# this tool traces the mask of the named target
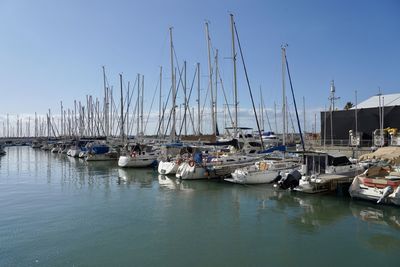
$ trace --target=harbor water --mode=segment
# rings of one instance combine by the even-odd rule
[[[7,147],[5,156],[0,157],[0,266],[326,266],[398,266],[400,246],[400,207],[384,206],[369,202],[351,200],[348,196],[326,195],[307,195],[274,189],[272,185],[243,186],[216,180],[190,181],[179,181],[172,177],[158,176],[157,171],[152,169],[120,169],[116,163],[84,161],[27,147]]]

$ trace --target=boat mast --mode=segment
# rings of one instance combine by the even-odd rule
[[[197,79],[198,85],[197,83],[198,99],[197,97],[198,111],[197,113],[198,117],[198,125],[197,134],[200,135],[201,133],[201,128],[200,107],[200,63],[197,63]]]
[[[109,126],[108,109],[108,95],[106,83],[105,67],[103,66],[102,65],[103,74],[103,78],[104,96],[104,116],[105,134],[107,138],[109,134]]]
[[[184,119],[183,117],[184,123],[184,135],[187,136],[187,121],[186,117],[188,104],[187,101],[188,101],[187,98],[187,63],[188,62],[184,61],[184,83],[183,87],[184,95]]]
[[[162,114],[162,105],[163,107],[162,102],[162,66],[160,66],[160,80],[159,97],[159,125],[161,125],[161,132],[165,131],[164,130],[163,127],[162,116],[161,118]]]
[[[217,103],[218,89],[217,91],[218,85],[218,71],[219,73],[218,64],[218,49],[216,49],[215,62],[215,66],[216,70],[215,73],[215,96],[214,107],[215,125],[216,129],[216,133],[217,135],[218,125],[218,116],[217,107]]]
[[[264,105],[262,91],[261,84],[260,86],[260,113],[261,117],[260,120],[261,118],[262,131],[265,131],[265,127],[264,114]]]
[[[136,114],[137,112],[137,134],[136,138],[138,139],[140,135],[140,75],[138,72],[137,76],[138,82],[138,91],[136,105],[137,109]]]
[[[286,125],[286,101],[285,82],[285,76],[286,68],[285,63],[286,65],[285,58],[285,50],[287,45],[286,44],[281,46],[282,58],[282,116],[283,128],[282,141],[283,145],[286,145],[286,130],[287,132]]]
[[[303,126],[304,134],[306,134],[306,113],[305,102],[305,98],[303,95]]]
[[[169,28],[170,34],[170,52],[171,70],[172,90],[172,120],[171,137],[172,141],[175,141],[176,135],[176,88],[175,84],[174,65],[173,55],[174,51],[172,33],[172,27]]]
[[[276,135],[278,133],[277,118],[277,108],[275,100],[274,103],[274,117],[275,127],[275,131]]]
[[[143,110],[144,94],[144,75],[142,75],[142,84],[141,89],[142,87],[141,96],[141,106],[140,104],[141,108],[141,135],[143,138],[144,134],[144,125],[143,114]]]
[[[130,108],[130,81],[128,81],[127,95],[126,100],[127,98],[126,105],[127,105],[126,112],[126,132],[127,138],[129,137],[129,133],[130,125],[129,120],[130,122],[129,118]]]
[[[208,22],[205,23],[206,31],[207,48],[208,52],[208,60],[209,80],[210,97],[211,101],[211,109],[212,129],[212,134],[215,135],[216,133],[215,121],[214,108],[214,104],[213,85],[212,74],[211,55],[211,46],[210,42],[209,29]]]
[[[232,50],[233,70],[233,76],[234,96],[234,101],[235,113],[234,132],[234,136],[235,138],[237,134],[238,120],[238,114],[237,87],[237,79],[236,60],[235,41],[234,21],[234,19],[233,14],[230,14],[231,27],[232,39]]]
[[[123,108],[123,91],[122,78],[122,74],[119,74],[120,78],[120,91],[121,99],[120,97],[121,112],[120,117],[121,115],[120,129],[120,133],[122,141],[124,142],[124,125]]]
[[[60,104],[61,108],[61,128],[60,126],[61,135],[64,135],[64,126],[63,122],[64,124],[63,117],[63,105],[61,100]]]

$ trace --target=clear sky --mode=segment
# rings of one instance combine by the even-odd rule
[[[242,45],[251,84],[256,95],[261,85],[267,107],[271,108],[274,102],[281,105],[281,44],[288,43],[287,53],[296,95],[301,108],[304,95],[307,109],[312,113],[328,105],[329,87],[330,80],[335,79],[337,95],[342,97],[336,106],[342,108],[347,101],[354,102],[354,91],[357,90],[360,101],[378,93],[378,86],[385,93],[396,93],[400,91],[400,0],[371,0],[363,1],[337,0],[333,1],[301,0],[245,0],[192,0],[101,1],[89,0],[0,0],[0,87],[1,97],[0,114],[19,114],[46,113],[49,108],[58,113],[60,100],[64,102],[66,107],[72,107],[74,99],[84,101],[87,94],[101,97],[103,91],[101,66],[105,65],[109,82],[118,88],[118,74],[123,73],[125,81],[134,81],[137,73],[145,74],[146,104],[148,108],[158,79],[160,65],[165,69],[163,84],[170,85],[169,44],[168,28],[173,25],[174,43],[180,66],[187,60],[189,81],[193,77],[196,62],[200,62],[204,88],[207,80],[207,50],[204,27],[205,20],[210,21],[210,31],[213,47],[219,49],[220,66],[226,88],[232,88],[231,38],[229,12],[234,14]],[[239,62],[238,71],[240,104],[241,108],[250,108],[249,94],[245,83],[243,68]]]

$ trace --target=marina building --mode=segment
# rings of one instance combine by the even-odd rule
[[[395,94],[376,95],[346,110],[331,109],[326,111],[321,111],[321,142],[330,145],[349,145],[370,146],[374,146],[374,135],[380,132],[380,129],[387,129],[389,128],[394,129],[394,134],[396,134],[398,128],[400,131],[400,93]],[[388,144],[386,139],[390,139],[389,132],[386,130],[384,135],[386,135],[384,143]],[[356,140],[358,138],[358,144]]]

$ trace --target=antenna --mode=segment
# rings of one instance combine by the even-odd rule
[[[330,95],[328,99],[330,100],[331,104],[330,108],[333,112],[335,109],[335,101],[340,99],[340,97],[335,97],[335,91],[336,93],[334,82],[334,81],[333,79],[330,83]]]

